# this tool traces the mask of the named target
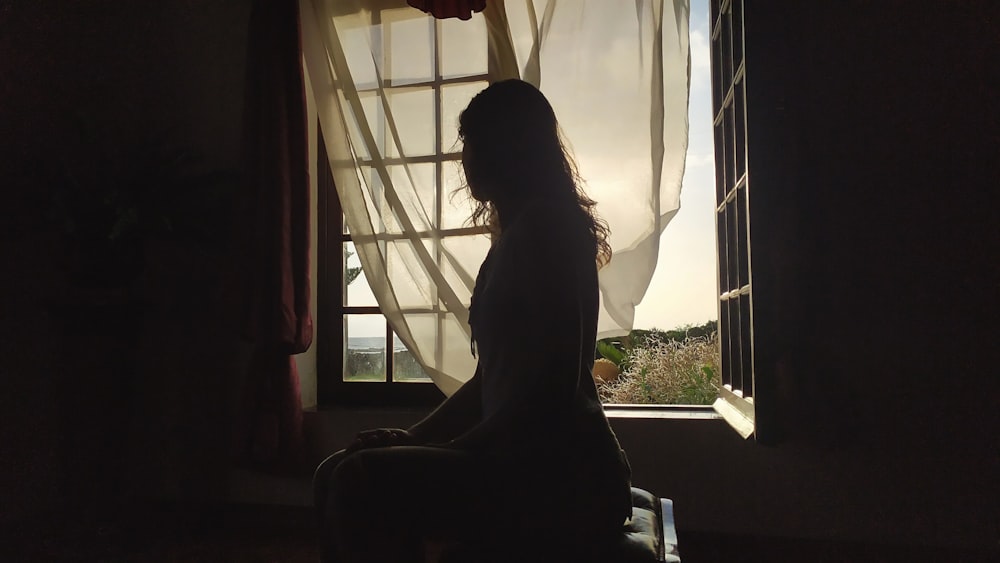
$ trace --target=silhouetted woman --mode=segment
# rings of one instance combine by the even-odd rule
[[[422,561],[425,546],[456,543],[493,553],[532,536],[582,538],[578,546],[618,536],[631,509],[629,465],[604,415],[592,377],[599,302],[597,271],[610,257],[606,225],[594,215],[594,202],[583,193],[573,163],[561,143],[554,111],[540,92],[526,82],[510,80],[496,83],[479,93],[460,116],[460,137],[464,144],[462,160],[469,191],[477,203],[472,222],[492,227],[495,241],[479,272],[471,302],[470,323],[478,366],[473,377],[423,421],[408,429],[381,429],[362,432],[351,446],[327,459],[316,471],[316,501],[321,515],[324,556],[328,561]]]

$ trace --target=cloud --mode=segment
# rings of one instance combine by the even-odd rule
[[[692,71],[709,71],[710,67],[710,48],[705,31],[700,29],[690,30],[690,44]]]
[[[688,152],[686,159],[686,168],[694,168],[708,166],[714,166],[714,155],[711,153],[703,153],[699,154]]]

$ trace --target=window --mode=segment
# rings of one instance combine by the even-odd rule
[[[537,24],[528,7],[509,15],[518,24],[496,38],[499,43],[487,58],[488,39],[481,15],[468,22],[429,19],[403,6],[402,0],[365,0],[369,10],[347,12],[345,5],[329,0],[317,14],[334,22],[322,32],[325,52],[312,60],[318,77],[330,72],[330,88],[341,96],[317,106],[324,124],[332,124],[323,108],[335,107],[329,147],[338,155],[332,162],[353,233],[346,231],[330,179],[322,189],[325,237],[320,254],[328,263],[321,267],[320,358],[320,402],[391,404],[394,396],[409,396],[428,386],[422,374],[403,368],[408,355],[392,334],[366,284],[353,246],[356,242],[386,314],[434,376],[472,372],[436,360],[456,357],[469,348],[466,341],[455,347],[456,333],[467,328],[461,313],[463,283],[476,272],[467,268],[471,251],[450,262],[435,260],[478,232],[464,227],[469,209],[459,210],[448,200],[459,165],[455,131],[455,118],[471,97],[489,82],[491,58],[504,67],[520,45],[522,62],[534,60],[554,74],[546,95],[555,102],[584,174],[620,240],[616,248],[648,249],[652,230],[635,217],[668,218],[678,208],[683,156],[673,149],[682,146],[688,123],[678,117],[688,106],[686,51],[678,48],[666,61],[655,30],[662,30],[663,45],[686,45],[679,34],[688,32],[685,10],[660,12],[647,4],[639,14],[629,2],[596,2],[578,5],[541,22],[551,33],[533,33]],[[698,324],[716,315],[714,229],[714,174],[701,177],[700,249]],[[712,382],[697,389],[697,397],[652,397],[657,404],[710,404],[716,398],[719,375],[718,347],[713,341],[703,347],[712,360],[698,359],[696,376]],[[713,170],[709,56],[700,56],[704,79],[704,149],[697,154],[705,172]],[[626,310],[631,304],[630,288],[646,277],[629,275],[622,291],[606,292]],[[702,0],[700,53],[708,54],[708,0]],[[394,252],[420,254],[414,268],[393,268]],[[442,295],[447,298],[450,331],[445,330],[435,303]],[[421,308],[396,297],[406,291],[421,292]],[[436,339],[450,334],[452,344],[436,355]],[[445,269],[458,264],[464,269],[459,277]],[[645,260],[638,267],[652,269],[656,260]],[[653,140],[659,130],[666,136],[663,144]],[[616,115],[610,120],[594,120],[594,115]],[[415,221],[399,219],[413,209]],[[414,193],[401,194],[400,181]],[[456,284],[434,282],[462,277]],[[589,62],[576,70],[574,59]],[[621,269],[637,262],[617,262]],[[672,317],[687,324],[696,319]],[[624,398],[614,403],[639,403]],[[661,124],[656,116],[670,114]]]
[[[746,127],[746,72],[744,54],[743,0],[711,0],[713,105],[716,178],[716,219],[718,254],[719,326],[722,368],[720,393],[713,406],[742,436],[749,437],[755,429],[754,392],[753,299],[751,272],[748,157]]]
[[[472,210],[450,194],[460,186],[457,117],[474,95],[488,85],[487,41],[486,26],[480,13],[470,21],[432,19],[406,7],[372,10],[369,25],[344,38],[345,42],[363,41],[367,48],[359,50],[374,56],[381,76],[358,80],[358,93],[380,154],[380,163],[366,153],[359,157],[359,173],[365,176],[374,198],[383,197],[382,182],[412,181],[432,230],[419,236],[439,241],[433,245],[437,263],[445,263],[444,253],[458,251],[458,240],[483,231],[464,224]],[[385,405],[436,403],[444,398],[385,321],[361,270],[350,231],[346,228],[328,162],[320,157],[319,168],[320,243],[319,306],[321,311],[319,400],[322,404]],[[426,317],[443,331],[443,311],[439,306],[419,310],[411,308],[404,311]],[[320,156],[327,153],[320,137]],[[375,168],[384,164],[385,177]]]
[[[605,360],[597,367],[598,375],[611,379],[610,384],[599,383],[598,389],[605,405],[676,405],[683,410],[704,406],[709,413],[720,388],[720,360],[718,336],[718,317],[715,174],[714,158],[711,57],[711,29],[709,0],[692,0],[688,28],[690,63],[688,99],[683,104],[688,116],[687,145],[681,192],[682,204],[661,235],[656,267],[642,301],[636,306],[633,327],[628,338],[609,338],[599,345],[599,353]],[[617,377],[607,361],[618,364]],[[671,113],[684,110],[670,105]],[[619,357],[608,345],[617,347]]]

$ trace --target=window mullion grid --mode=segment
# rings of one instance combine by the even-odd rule
[[[427,232],[418,233],[421,238],[431,240],[434,247],[432,253],[437,264],[441,264],[443,257],[442,237],[461,236],[483,234],[483,228],[467,227],[443,230],[444,163],[461,160],[461,153],[445,152],[443,124],[441,118],[443,107],[443,91],[445,86],[489,80],[490,73],[443,78],[441,71],[442,47],[441,22],[432,19],[433,76],[430,80],[396,85],[392,82],[390,52],[392,37],[389,29],[382,25],[381,13],[375,10],[371,19],[372,35],[371,39],[376,60],[383,64],[383,81],[381,87],[383,91],[394,88],[419,89],[427,88],[434,90],[434,154],[417,156],[383,154],[382,161],[387,165],[433,164],[435,168],[434,205],[431,229]],[[337,301],[338,317],[345,320],[348,314],[382,314],[379,306],[351,306],[347,304],[344,251],[346,243],[354,241],[350,233],[344,233],[339,237],[341,253],[337,262],[341,297]],[[441,336],[445,330],[446,312],[435,293],[430,307],[403,311],[408,313],[436,315],[437,333],[435,355],[438,366],[442,363],[444,350]],[[386,384],[394,383],[394,333],[386,320],[385,349]],[[386,122],[389,99],[388,95],[385,103],[377,106],[378,115],[376,137],[379,146],[386,147],[388,134]],[[344,322],[339,322],[337,341],[344,350],[339,354],[342,374],[346,357],[346,343]],[[373,202],[378,206],[384,196],[384,186],[374,183],[372,191]],[[375,237],[382,248],[391,241],[409,237],[386,235]],[[343,216],[338,205],[337,232],[343,232]],[[360,94],[377,94],[378,88],[359,90]],[[373,159],[357,160],[358,165],[374,165]],[[374,175],[374,182],[380,182],[380,176]]]
[[[728,15],[731,36],[730,51],[734,73],[731,89],[731,99],[733,115],[734,178],[737,192],[733,202],[737,211],[738,260],[739,294],[738,301],[740,325],[738,333],[740,354],[741,396],[751,401],[754,394],[754,374],[752,325],[752,281],[750,273],[749,216],[749,181],[746,139],[746,81],[745,77],[743,0],[730,0]]]
[[[739,290],[744,280],[741,279],[738,265],[743,243],[740,239],[737,228],[739,208],[735,200],[730,200],[726,206],[726,224],[728,247],[727,257],[728,261],[727,266],[730,278],[729,297],[726,302],[729,313],[728,317],[729,321],[730,359],[732,366],[732,378],[733,392],[742,397],[743,382],[742,357],[740,347],[741,340],[740,336],[739,303],[740,299]]]
[[[320,258],[318,262],[318,280],[322,288],[339,288],[343,286],[343,244],[341,234],[343,230],[343,216],[338,196],[336,192],[328,159],[325,140],[317,123],[318,141],[317,175],[318,229],[318,250]],[[329,322],[329,337],[322,337],[318,343],[318,365],[321,374],[332,374],[336,365],[336,370],[343,374],[344,355],[343,346],[344,338],[342,322]],[[335,295],[332,291],[320,291],[317,297],[320,318],[343,319],[343,302],[339,289]],[[324,376],[317,379],[317,398],[321,404],[330,403],[341,381],[334,381],[332,377]],[[334,252],[338,253],[338,259],[332,258]]]
[[[716,194],[718,203],[716,213],[719,260],[719,326],[723,387],[735,398],[751,399],[753,393],[751,319],[751,287],[749,273],[749,253],[745,116],[745,100],[742,37],[742,0],[720,0],[712,3],[713,90],[714,130],[716,149]]]
[[[443,240],[439,233],[443,225],[443,203],[444,169],[442,156],[445,152],[442,120],[443,94],[443,78],[441,70],[442,57],[441,40],[441,32],[442,22],[434,18],[433,54],[435,86],[434,90],[435,136],[435,146],[438,157],[435,161],[435,183],[434,190],[435,198],[434,215],[432,227],[436,235],[432,239],[434,246],[435,260],[439,267],[442,263],[442,250]],[[435,313],[435,348],[434,352],[435,366],[440,367],[443,362],[444,345],[443,338],[445,317],[435,284],[432,288],[431,305]]]

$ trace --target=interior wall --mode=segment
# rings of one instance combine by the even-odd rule
[[[59,490],[69,471],[60,429],[73,421],[62,420],[60,391],[75,381],[78,387],[116,362],[128,362],[135,373],[136,396],[130,421],[121,421],[132,445],[132,485],[141,494],[208,495],[218,484],[229,438],[227,423],[244,351],[235,335],[239,332],[218,314],[227,291],[217,291],[218,262],[169,247],[156,250],[156,272],[142,279],[150,299],[143,318],[127,329],[138,341],[128,353],[136,362],[103,354],[115,344],[102,336],[106,323],[98,318],[88,327],[70,329],[56,311],[65,294],[57,228],[48,221],[52,203],[46,198],[56,169],[81,146],[72,140],[78,115],[117,150],[126,151],[145,136],[162,135],[168,145],[200,155],[205,170],[232,171],[239,161],[246,29],[249,7],[244,1],[176,2],[93,0],[86,2],[7,2],[0,11],[0,224],[3,266],[0,270],[0,366],[3,458],[0,483],[4,522],[45,514],[66,502]],[[86,342],[97,346],[90,364],[72,357]],[[80,423],[102,414],[82,412]]]
[[[716,435],[710,424],[683,431],[650,422],[615,421],[623,439],[640,458],[636,470],[677,498],[678,525],[704,529],[767,534],[998,547],[1000,451],[995,448],[1000,409],[995,393],[978,392],[997,360],[992,314],[997,308],[995,286],[997,242],[993,207],[983,204],[983,187],[995,185],[997,107],[989,102],[996,73],[985,70],[1000,52],[995,26],[996,4],[920,5],[902,2],[797,3],[746,0],[750,226],[754,294],[774,310],[753,311],[776,324],[755,332],[757,363],[759,411],[781,430],[777,445],[746,444]]]

